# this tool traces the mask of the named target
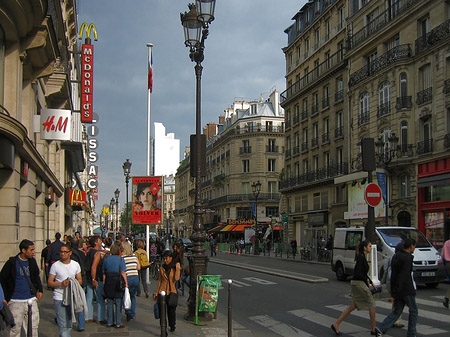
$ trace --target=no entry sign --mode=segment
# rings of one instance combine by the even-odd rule
[[[369,183],[366,188],[365,191],[364,196],[366,201],[369,206],[374,207],[375,207],[381,202],[382,198],[382,193],[381,189],[377,184],[373,183]]]

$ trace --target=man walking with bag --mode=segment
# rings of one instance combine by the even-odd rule
[[[10,332],[11,337],[20,336],[22,327],[24,328],[26,335],[28,326],[28,301],[31,300],[32,304],[32,337],[38,337],[39,315],[39,309],[37,303],[43,297],[43,289],[40,277],[40,273],[38,265],[34,257],[35,253],[35,247],[32,241],[25,239],[19,243],[20,254],[10,257],[3,267],[0,273],[0,280],[4,291],[5,299],[8,303],[8,306],[14,317],[15,325]]]

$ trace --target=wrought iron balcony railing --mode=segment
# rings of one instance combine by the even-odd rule
[[[322,135],[322,143],[325,144],[330,142],[330,134],[331,133],[327,132],[323,134]]]
[[[335,103],[340,101],[343,100],[344,95],[344,91],[342,90],[335,92]]]
[[[358,126],[365,124],[370,122],[370,113],[368,112],[366,112],[359,115],[358,116]]]
[[[426,50],[432,46],[446,39],[449,39],[450,35],[450,20],[448,20],[443,23],[432,30],[424,36],[418,38],[415,42],[415,53],[418,54]]]
[[[348,174],[348,168],[347,163],[341,163],[328,166],[306,173],[293,177],[282,180],[279,183],[279,190],[287,190],[320,182],[325,180],[332,179],[338,176]]]
[[[372,75],[398,61],[410,58],[412,54],[411,48],[412,47],[408,44],[397,46],[391,49],[384,54],[369,63],[357,71],[350,75],[349,86],[355,85]]]
[[[343,126],[341,126],[335,129],[335,139],[340,138],[342,138],[344,136],[343,131]]]
[[[240,147],[240,154],[250,154],[251,152],[251,146],[247,146],[249,147]]]
[[[247,194],[238,194],[226,195],[218,198],[212,199],[207,201],[207,206],[209,207],[227,203],[228,203],[251,202],[255,200],[253,193]],[[279,202],[280,198],[280,193],[260,193],[258,196],[258,201],[273,202]]]
[[[278,153],[279,151],[279,146],[266,145],[266,152],[269,153]]]
[[[390,102],[380,104],[377,108],[377,117],[379,118],[387,115],[390,114]]]
[[[311,116],[316,115],[314,114],[318,113],[318,103],[316,103],[312,105],[311,110]]]
[[[319,137],[314,137],[316,138],[312,138],[311,143],[311,148],[314,148],[319,146]]]
[[[294,156],[299,154],[300,152],[300,146],[294,146],[292,150],[292,152]]]
[[[305,142],[301,144],[301,151],[302,153],[306,151],[308,151],[308,142]]]
[[[303,121],[307,119],[308,117],[308,110],[303,110],[301,114],[301,120]]]
[[[329,97],[325,97],[322,101],[322,109],[328,108],[330,104],[329,99]]]
[[[411,109],[412,105],[412,96],[405,96],[403,97],[397,97],[396,102],[396,109],[398,110],[407,109]]]
[[[431,102],[432,100],[432,87],[431,87],[417,93],[417,99],[416,101],[418,105],[419,105]]]
[[[422,141],[417,143],[417,153],[418,155],[432,152],[433,150],[433,140],[432,138],[424,141]]]

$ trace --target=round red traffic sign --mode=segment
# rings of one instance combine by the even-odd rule
[[[375,207],[381,202],[382,198],[382,193],[381,189],[377,184],[373,183],[369,183],[366,188],[365,191],[364,196],[366,201],[369,206],[374,207]]]

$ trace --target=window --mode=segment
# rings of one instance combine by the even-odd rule
[[[251,192],[250,183],[248,182],[242,182],[241,189],[241,193],[244,194],[250,194]]]
[[[380,86],[379,91],[379,100],[378,113],[378,117],[384,116],[390,113],[390,84],[389,82],[385,82]]]
[[[305,212],[309,210],[308,207],[308,196],[309,195],[305,194],[301,196],[301,209],[304,213]]]
[[[343,114],[342,110],[341,110],[336,113],[336,124],[338,128],[341,128],[343,125]]]
[[[295,212],[301,212],[301,196],[297,195],[295,197]]]
[[[276,147],[276,139],[268,139],[268,152],[277,152]]]
[[[390,127],[387,127],[380,132],[380,136],[379,137],[383,144],[383,147],[380,152],[387,158],[388,158],[390,154],[390,150],[392,149],[392,145],[389,141],[389,139],[391,136],[392,135]]]
[[[367,55],[365,57],[366,64],[368,65],[371,72],[375,72],[377,69],[376,70],[377,64],[376,62],[377,58],[377,51],[375,50],[373,51]]]
[[[314,92],[313,95],[312,111],[311,112],[312,115],[318,112],[319,102],[319,97],[318,92]]]
[[[309,100],[305,99],[303,101],[303,111],[304,115],[306,113],[307,115],[308,109],[308,101]]]
[[[267,206],[266,209],[266,217],[276,217],[279,213],[279,208],[275,206]]]
[[[329,138],[330,124],[329,119],[328,117],[323,120],[323,138],[322,140],[324,143],[329,141],[330,140]]]
[[[271,172],[275,172],[276,170],[276,160],[272,158],[269,158],[268,161],[268,171]]]
[[[313,193],[313,210],[319,210],[321,208],[320,197],[320,192],[315,192],[317,193]]]
[[[370,114],[369,107],[369,95],[366,91],[366,93],[362,94],[360,98],[360,109],[358,121],[358,125],[364,124],[369,122],[370,121],[369,112]]]
[[[325,25],[326,33],[325,37],[324,37],[326,41],[329,39],[331,32],[331,28],[330,19],[328,19],[325,21]]]
[[[330,152],[325,152],[323,156],[324,160],[324,166],[326,167],[330,167],[331,163],[330,154]]]
[[[237,214],[237,219],[253,219],[253,216],[252,211],[250,207],[238,207],[236,208]]]
[[[328,207],[328,193],[329,192],[325,191],[321,193],[321,209],[327,209]]]
[[[400,146],[400,149],[401,153],[405,153],[407,152],[408,140],[408,125],[406,121],[402,121],[401,124]]]
[[[344,13],[344,7],[340,7],[338,10],[338,22],[339,22],[338,26],[338,30],[341,30],[339,29],[343,28],[345,14]]]
[[[427,16],[420,19],[418,21],[418,30],[417,35],[420,39],[420,37],[426,38],[427,33],[429,33],[430,29],[430,21],[428,17],[429,16]]]
[[[248,140],[244,140],[242,141],[243,145],[243,153],[249,153],[251,152],[250,141]]]
[[[407,174],[403,174],[399,177],[400,191],[400,196],[401,198],[408,197],[410,196],[411,186],[410,176]]]
[[[313,157],[313,159],[314,171],[318,171],[319,167],[319,158],[317,155]]]
[[[320,39],[320,28],[319,28],[315,30],[315,48],[317,49],[319,47]]]
[[[268,193],[271,194],[276,194],[278,191],[277,186],[278,186],[276,181],[268,181]]]
[[[400,96],[402,97],[406,97],[407,95],[407,74],[403,72],[401,72],[399,77],[400,83]]]
[[[304,159],[306,160],[303,160],[303,173],[308,173],[310,171],[309,167],[309,163],[308,159]]]
[[[329,107],[329,86],[327,85],[323,87],[323,103],[322,108],[325,108]]]
[[[295,175],[296,177],[300,176],[301,172],[300,171],[300,166],[299,162],[295,162]]]
[[[248,160],[243,160],[242,163],[242,167],[243,173],[249,173],[250,171],[250,161]]]
[[[317,122],[316,121],[313,125],[313,132],[312,147],[318,146],[319,144],[319,140],[318,142],[319,136],[319,127]]]
[[[343,165],[343,149],[344,148],[340,147],[336,149],[336,161],[339,166]]]
[[[419,69],[419,82],[420,90],[425,90],[432,87],[431,80],[431,66],[430,64],[426,64]]]

